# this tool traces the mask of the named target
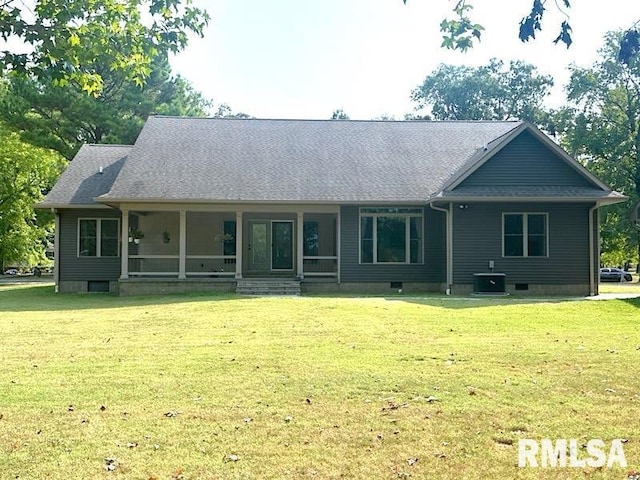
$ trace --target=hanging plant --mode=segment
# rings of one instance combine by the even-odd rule
[[[137,229],[131,228],[129,229],[128,238],[129,236],[128,241],[131,243],[139,244],[141,239],[145,237],[144,236],[143,232]]]

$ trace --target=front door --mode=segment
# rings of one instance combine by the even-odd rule
[[[249,234],[247,249],[248,257],[247,272],[254,275],[267,274],[272,271],[293,271],[293,221],[281,220],[249,220],[248,224]]]
[[[272,221],[272,243],[271,247],[272,253],[272,270],[293,270],[293,221]]]

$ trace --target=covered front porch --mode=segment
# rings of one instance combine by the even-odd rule
[[[119,207],[122,213],[121,232],[121,280],[140,279],[210,280],[227,281],[250,278],[287,278],[301,280],[322,279],[339,282],[340,272],[339,207],[324,206],[290,207],[280,205],[264,206],[213,206],[201,205],[179,206],[157,205],[131,205]]]

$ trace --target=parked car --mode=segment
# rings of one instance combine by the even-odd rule
[[[600,268],[600,281],[604,282],[608,281],[613,282],[632,281],[632,275],[624,270],[617,268]]]
[[[6,275],[18,275],[18,270],[13,268],[9,268],[11,269],[7,269],[4,273]]]

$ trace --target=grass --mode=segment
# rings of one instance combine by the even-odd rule
[[[599,288],[599,293],[631,293],[640,294],[640,282],[638,276],[634,274],[632,282],[606,282],[600,283]]]
[[[98,295],[54,295],[50,286],[0,286],[0,359],[0,478],[214,479],[349,478],[376,479],[413,478],[626,478],[626,470],[640,468],[640,434],[637,414],[640,401],[640,332],[638,326],[640,300],[582,301],[503,299],[393,298],[250,298],[196,295],[126,298]],[[591,438],[629,440],[623,445],[629,469],[518,469],[517,439],[575,438],[584,443]]]

